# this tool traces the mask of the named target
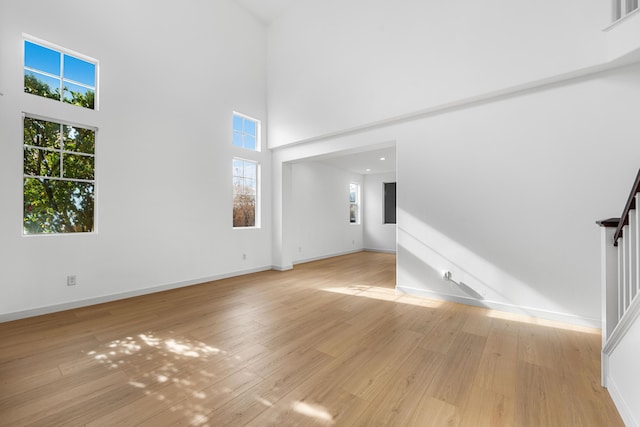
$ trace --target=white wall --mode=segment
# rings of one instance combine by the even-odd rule
[[[389,252],[396,252],[396,224],[384,224],[384,183],[396,182],[396,174],[395,173],[373,174],[368,174],[364,176],[364,195],[363,199],[364,207],[364,245],[365,249],[369,250]]]
[[[451,2],[363,0],[309,0],[296,3],[294,9],[269,26],[269,89],[270,145],[274,147],[381,121],[456,101],[600,64],[607,59],[607,40],[601,30],[610,22],[610,3],[597,0],[567,0],[560,2],[515,2],[508,0],[496,0],[489,3],[470,0]]]
[[[264,26],[231,1],[200,2],[136,1],[85,2],[70,0],[37,0],[28,2],[8,0],[0,5],[0,112],[0,137],[4,150],[0,158],[0,282],[2,286],[0,318],[10,318],[19,312],[138,291],[151,287],[196,282],[206,278],[271,267],[271,223],[270,152],[261,153],[264,180],[262,184],[262,230],[233,230],[231,224],[231,157],[237,153],[231,149],[231,116],[233,109],[266,121],[266,35]],[[21,233],[22,197],[22,110],[99,127],[97,138],[97,234],[23,237]],[[88,111],[22,93],[22,32],[91,56],[100,60],[99,111]],[[78,286],[66,287],[66,275],[77,275]]]
[[[635,112],[640,109],[640,66],[636,65],[554,85],[416,120],[277,149],[278,159],[291,159],[388,141],[396,140],[398,197],[398,286],[407,291],[432,297],[455,299],[515,312],[600,327],[599,232],[595,220],[619,215],[637,171],[640,147],[637,143]],[[468,285],[474,293],[463,291],[441,280],[442,270],[452,270],[455,279]]]
[[[640,147],[637,143],[635,112],[640,108],[640,65],[612,71],[485,104],[431,117],[407,126],[406,139],[398,140],[399,226],[398,283],[404,287],[460,297],[470,296],[439,280],[441,270],[452,270],[455,279],[464,282],[484,297],[482,305],[515,306],[530,314],[567,320],[600,326],[599,231],[594,220],[616,216],[621,211],[639,165]]]
[[[293,262],[301,262],[361,250],[363,247],[363,224],[350,224],[349,219],[349,183],[359,183],[362,188],[363,180],[362,175],[350,173],[319,162],[303,162],[292,164],[292,190],[293,200],[291,214],[293,236],[292,245],[292,256]]]

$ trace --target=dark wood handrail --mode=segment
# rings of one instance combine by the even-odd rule
[[[614,246],[618,246],[618,240],[622,235],[622,231],[623,227],[629,223],[629,211],[636,208],[635,203],[635,196],[640,190],[640,170],[639,170],[635,181],[622,214],[615,232],[614,237]]]
[[[596,221],[596,224],[602,227],[613,228],[617,228],[618,225],[620,221],[620,218],[610,218],[608,219]]]

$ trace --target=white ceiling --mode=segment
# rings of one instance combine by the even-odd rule
[[[386,148],[323,159],[320,161],[336,168],[363,175],[391,172],[396,172],[396,151],[395,146]]]
[[[294,4],[296,0],[234,0],[250,12],[267,25],[268,25],[284,13],[286,9]]]

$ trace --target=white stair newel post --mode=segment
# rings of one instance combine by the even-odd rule
[[[619,273],[619,265],[618,248],[612,244],[616,228],[611,227],[601,226],[601,271],[602,313],[602,346],[604,348],[609,336],[613,331],[619,319],[618,277]],[[606,377],[608,370],[608,357],[603,353],[602,358],[601,381],[603,386],[606,387]]]

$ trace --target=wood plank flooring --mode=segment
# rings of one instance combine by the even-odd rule
[[[243,426],[623,426],[607,391],[600,387],[600,332],[551,322],[541,322],[489,310],[395,294],[395,255],[365,252],[298,265],[292,272],[265,272],[69,311],[0,324],[0,426]]]

